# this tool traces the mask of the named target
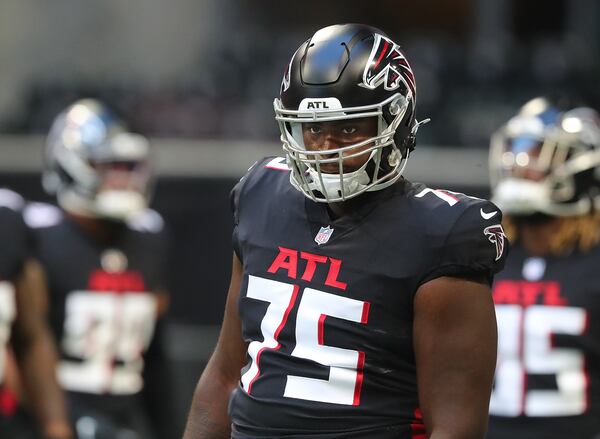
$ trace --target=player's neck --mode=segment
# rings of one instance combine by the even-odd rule
[[[550,238],[555,234],[557,229],[560,224],[561,220],[560,218],[554,218],[547,222],[535,224],[521,223],[519,226],[519,239],[524,248],[533,255],[538,256],[545,256],[551,253]]]
[[[348,206],[344,203],[340,202],[341,203],[329,203],[327,206],[328,213],[331,219],[335,220],[347,214],[348,210]]]
[[[83,216],[67,212],[66,215],[82,230],[96,241],[105,244],[109,244],[114,241],[116,237],[122,228],[122,224],[117,222],[107,220],[99,218]]]
[[[357,208],[364,203],[364,197],[357,197],[343,202],[331,203],[327,204],[327,208],[330,218],[333,220],[346,216],[352,213],[357,211]]]
[[[369,210],[376,207],[381,201],[383,199],[391,196],[399,190],[404,190],[407,182],[405,179],[401,178],[394,184],[384,189],[370,192],[366,192],[354,198],[341,202],[327,204],[327,210],[331,220],[335,220],[341,217],[357,214],[361,211],[365,214],[365,209]]]

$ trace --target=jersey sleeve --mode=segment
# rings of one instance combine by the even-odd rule
[[[157,289],[171,293],[176,280],[176,274],[178,271],[175,255],[175,242],[173,238],[173,234],[172,229],[169,223],[165,221],[164,225],[156,235],[156,243],[158,258],[159,261],[156,270],[156,287]]]
[[[439,251],[439,258],[435,268],[425,278],[422,283],[443,276],[484,276],[491,285],[494,275],[502,269],[509,249],[509,243],[502,227],[502,213],[498,207],[486,200],[478,200],[466,208],[458,218],[446,236],[445,240]]]
[[[243,196],[243,192],[247,182],[260,166],[258,165],[267,161],[267,159],[263,159],[257,161],[249,168],[247,172],[236,184],[231,191],[229,196],[233,219],[233,223],[232,244],[234,251],[239,259],[242,260],[241,248],[239,240],[238,231],[240,212],[240,207]]]
[[[239,241],[238,231],[239,217],[239,205],[241,193],[244,182],[244,178],[241,178],[236,184],[233,188],[230,193],[230,204],[232,212],[233,220],[232,242],[232,246],[235,253],[241,261],[241,247]]]
[[[24,261],[30,252],[31,242],[28,231],[23,219],[21,212],[13,210],[7,207],[0,207],[0,241],[2,244],[2,250],[0,253],[0,277],[7,279],[13,279],[21,269]]]

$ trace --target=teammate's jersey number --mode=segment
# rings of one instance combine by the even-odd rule
[[[525,308],[519,305],[496,305],[496,312],[499,329],[498,346],[498,361],[495,379],[495,387],[491,398],[490,411],[493,415],[512,417],[523,415],[533,417],[564,416],[580,415],[587,410],[587,389],[588,381],[585,371],[585,357],[581,351],[571,348],[553,347],[553,334],[581,335],[585,332],[587,315],[583,308],[533,305]],[[532,374],[553,375],[556,379],[556,389],[528,389],[527,376]]]
[[[4,281],[0,281],[0,385],[4,382],[7,358],[6,359],[7,346],[10,338],[11,330],[11,326],[16,314],[16,310],[14,292],[14,287],[10,282]]]
[[[142,353],[147,349],[153,334],[156,320],[156,299],[151,293],[125,293],[119,294],[85,291],[75,291],[68,296],[66,303],[66,313],[62,346],[65,353],[75,360],[62,360],[59,366],[58,375],[61,383],[67,390],[94,393],[131,394],[140,391],[143,385],[141,374],[143,367]]]
[[[329,316],[364,324],[368,321],[369,303],[309,288],[305,288],[297,311],[295,332],[296,336],[296,345],[291,354],[294,357],[312,360],[329,368],[329,379],[325,380],[287,374],[284,397],[338,404],[358,405],[360,401],[360,392],[363,380],[364,352],[324,345],[323,338],[324,321]],[[247,297],[270,303],[261,322],[262,341],[252,341],[247,348],[251,361],[250,367],[241,377],[242,386],[246,392],[251,393],[253,384],[260,374],[260,356],[266,350],[276,350],[280,348],[278,336],[285,325],[299,293],[299,286],[249,275]]]

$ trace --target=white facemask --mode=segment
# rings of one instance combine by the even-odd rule
[[[125,219],[129,216],[142,210],[147,207],[147,202],[145,197],[139,192],[130,190],[106,190],[97,194],[94,205],[95,210],[99,215],[116,219]]]

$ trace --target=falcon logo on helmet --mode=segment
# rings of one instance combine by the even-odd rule
[[[286,68],[282,81],[281,88],[281,92],[287,91],[290,85],[290,67],[292,60],[293,62],[293,57],[292,59]]]
[[[366,65],[363,75],[363,82],[358,85],[370,89],[375,89],[383,84],[384,88],[389,91],[398,89],[402,83],[414,98],[416,90],[414,75],[408,62],[400,50],[399,46],[389,39],[376,33],[375,39],[369,60]]]
[[[290,80],[290,75],[291,67],[298,50],[293,54],[293,55],[290,61],[286,67],[282,81],[280,92],[281,93],[282,93],[288,90],[290,86],[291,81]]]

